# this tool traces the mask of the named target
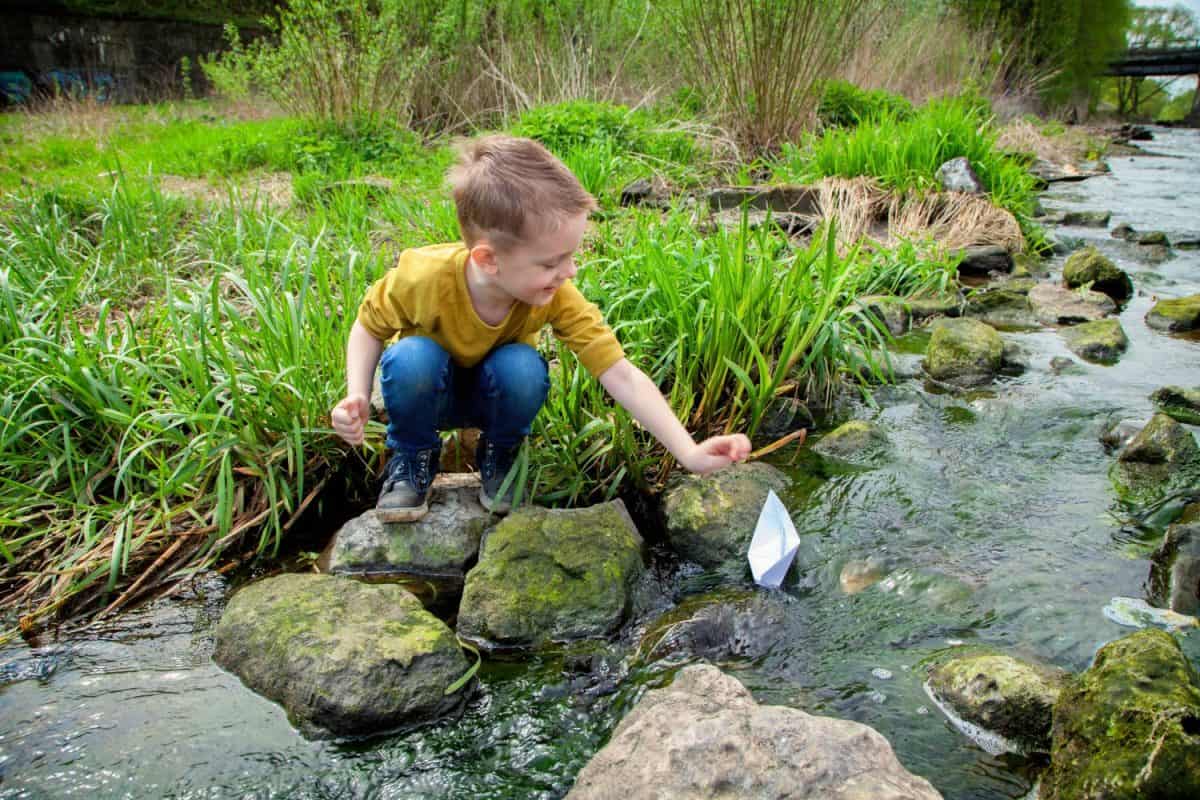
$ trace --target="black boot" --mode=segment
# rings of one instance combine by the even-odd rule
[[[382,489],[376,507],[377,517],[384,522],[409,522],[421,519],[428,511],[428,497],[429,489],[438,471],[440,452],[440,447],[411,453],[396,452],[386,466]]]
[[[515,475],[502,496],[498,496],[506,478],[517,458],[524,438],[512,446],[506,448],[497,445],[481,434],[476,449],[476,462],[479,468],[481,479],[480,501],[484,508],[492,513],[505,514],[511,510],[514,494],[517,487]]]

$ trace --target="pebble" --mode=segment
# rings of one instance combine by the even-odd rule
[[[880,680],[891,680],[893,677],[893,673],[887,669],[881,668],[876,668],[871,671],[871,673],[874,677]]]

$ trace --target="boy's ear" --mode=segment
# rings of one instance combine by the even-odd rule
[[[486,242],[480,242],[471,249],[469,254],[472,261],[486,273],[490,275],[495,275],[499,269],[496,260],[496,254],[494,248]]]

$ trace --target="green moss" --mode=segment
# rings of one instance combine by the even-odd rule
[[[489,648],[537,648],[551,641],[604,635],[620,624],[628,610],[630,591],[644,569],[640,554],[641,540],[619,504],[611,503],[586,509],[561,512],[534,508],[519,510],[500,523],[489,536],[477,566],[467,576],[459,617],[459,632]]]
[[[935,379],[966,382],[979,382],[995,375],[1000,369],[1003,353],[1003,341],[994,329],[979,321],[967,319],[941,320],[935,326],[926,355],[926,369]]]
[[[1151,394],[1150,399],[1161,411],[1176,420],[1185,424],[1200,425],[1200,387],[1192,389],[1175,386],[1167,386],[1159,389]]]
[[[1196,294],[1179,298],[1159,300],[1146,316],[1146,321],[1149,326],[1161,330],[1172,332],[1195,330],[1200,327],[1200,294]]]
[[[1104,646],[1098,653],[1091,668],[1067,684],[1054,710],[1052,760],[1043,782],[1042,797],[1046,800],[1120,800],[1138,798],[1192,798],[1200,796],[1200,690],[1196,675],[1174,638],[1161,630],[1143,630]]]
[[[1073,353],[1087,360],[1102,363],[1115,363],[1128,346],[1128,339],[1119,319],[1106,319],[1078,324],[1059,331]]]

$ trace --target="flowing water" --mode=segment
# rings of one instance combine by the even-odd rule
[[[1142,596],[1156,530],[1137,524],[1143,510],[1119,505],[1108,476],[1113,460],[1097,439],[1107,419],[1149,417],[1148,393],[1163,384],[1200,385],[1200,341],[1152,332],[1142,321],[1154,298],[1200,292],[1200,251],[1182,252],[1154,266],[1136,246],[1110,238],[1105,229],[1062,229],[1055,233],[1093,241],[1130,272],[1140,290],[1120,315],[1131,347],[1114,367],[1085,364],[1055,373],[1049,359],[1070,354],[1055,330],[1004,334],[1024,348],[1029,369],[979,392],[961,396],[933,393],[917,379],[877,393],[877,407],[848,410],[882,423],[895,445],[890,460],[874,470],[828,471],[807,453],[792,469],[799,486],[787,499],[804,542],[798,567],[775,597],[786,616],[773,647],[755,658],[721,663],[764,701],[861,721],[885,734],[908,769],[927,778],[948,798],[1020,798],[1029,792],[1039,764],[1023,757],[990,754],[954,728],[923,692],[923,662],[950,649],[980,642],[1077,671],[1086,668],[1098,646],[1130,632],[1105,618],[1101,610],[1115,596]],[[352,743],[307,741],[294,732],[281,710],[211,664],[212,634],[228,587],[214,577],[97,630],[37,648],[19,645],[0,651],[0,798],[81,797],[331,797],[412,798],[558,797],[644,690],[669,680],[670,666],[626,658],[616,675],[567,676],[560,655],[483,665],[479,692],[461,718],[405,734]],[[1111,175],[1054,187],[1044,198],[1048,208],[1112,209],[1113,223],[1195,239],[1200,230],[1200,132],[1157,130],[1152,150],[1163,155],[1113,158]],[[852,596],[838,588],[843,565],[873,556],[889,565],[889,579]],[[663,558],[658,578],[666,595],[677,599],[716,584],[716,576],[682,570]],[[1192,662],[1200,665],[1200,630],[1181,640]]]

